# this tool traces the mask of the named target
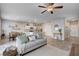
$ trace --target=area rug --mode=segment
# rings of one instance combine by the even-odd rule
[[[38,49],[27,54],[24,56],[68,56],[69,55],[69,51],[65,51],[57,48],[50,45],[46,45]]]

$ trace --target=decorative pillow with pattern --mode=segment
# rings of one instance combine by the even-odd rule
[[[23,35],[18,36],[18,38],[21,42],[22,44],[25,43],[29,42],[29,40],[27,36],[25,35],[27,34],[21,34]]]

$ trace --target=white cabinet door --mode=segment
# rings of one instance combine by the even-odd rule
[[[71,33],[70,31],[71,36],[78,37],[79,37],[79,31],[78,27],[71,27]]]

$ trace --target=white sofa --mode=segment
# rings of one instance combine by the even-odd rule
[[[33,41],[32,41],[25,44],[20,45],[22,44],[17,44],[16,42],[16,44],[18,51],[19,54],[22,55],[28,52],[41,46],[46,44],[47,42],[47,40],[45,39],[41,39]]]
[[[38,39],[36,39],[32,41],[26,42],[28,43],[20,44],[20,42],[18,38],[16,38],[16,44],[17,50],[19,55],[24,55],[26,53],[31,51],[44,45],[48,43],[47,42],[46,38]]]

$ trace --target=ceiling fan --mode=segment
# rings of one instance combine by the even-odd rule
[[[59,9],[64,7],[62,6],[54,6],[54,3],[46,3],[48,4],[44,4],[46,5],[44,6],[39,5],[38,7],[45,8],[45,10],[40,13],[42,14],[47,11],[51,13],[52,15],[54,10],[55,9]]]

